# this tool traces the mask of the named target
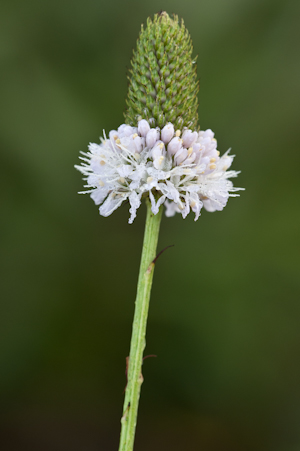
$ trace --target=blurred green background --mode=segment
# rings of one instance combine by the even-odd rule
[[[151,301],[146,352],[159,357],[146,360],[135,450],[244,451],[298,451],[300,447],[300,416],[299,189],[300,3],[296,0],[162,0],[142,1],[66,0],[1,0],[0,24],[1,256],[1,285],[0,394],[1,402],[0,445],[1,451],[117,450],[125,382],[125,358],[128,352],[146,207],[142,206],[133,225],[128,225],[128,205],[121,208],[108,218],[101,218],[91,199],[76,194],[82,187],[81,175],[72,168],[78,161],[79,150],[86,150],[88,142],[98,142],[103,129],[109,131],[122,123],[127,87],[126,72],[142,21],[162,9],[183,17],[193,39],[200,80],[200,126],[214,129],[221,153],[230,147],[237,156],[232,169],[243,170],[235,184],[246,188],[239,199],[231,199],[223,213],[204,213],[196,224],[191,215],[184,222],[180,216],[163,219],[158,250],[175,243],[158,261]]]

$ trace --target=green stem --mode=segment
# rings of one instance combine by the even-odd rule
[[[143,353],[146,343],[145,338],[151,288],[154,270],[155,265],[153,261],[155,259],[162,211],[162,206],[158,214],[154,215],[151,210],[151,204],[147,199],[147,213],[144,238],[137,289],[135,308],[130,349],[129,361],[127,375],[128,380],[125,395],[123,414],[121,421],[121,433],[119,451],[133,451],[138,408],[141,386],[143,379],[142,373]]]

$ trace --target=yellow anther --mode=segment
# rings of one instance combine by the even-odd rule
[[[116,136],[115,134],[113,138],[115,139],[113,140],[115,140],[119,139],[118,138],[117,134]]]
[[[216,168],[216,165],[213,163],[209,165],[209,168],[212,170]]]
[[[193,153],[193,149],[191,146],[188,150],[188,156],[189,156]]]
[[[177,130],[175,134],[177,138],[178,137],[181,135],[181,131],[179,130]]]
[[[116,144],[120,144],[121,142],[119,138],[117,139],[116,140]]]
[[[100,187],[102,187],[106,184],[101,180],[99,180],[98,183]]]
[[[133,139],[135,139],[138,135],[136,132],[133,136]]]
[[[119,180],[120,183],[123,184],[125,183],[125,178],[124,177],[120,177]]]
[[[163,162],[164,158],[165,157],[161,156],[158,158],[159,165]]]
[[[140,154],[136,152],[134,155],[137,160],[140,159]]]
[[[105,161],[101,160],[100,163],[100,165],[103,165],[101,166],[105,165]]]
[[[160,143],[159,146],[160,149],[163,149],[164,145],[163,143]]]
[[[196,202],[194,201],[193,200],[190,204],[191,208],[194,208],[196,206]]]
[[[223,169],[223,171],[226,171],[228,168],[228,166],[224,166]]]
[[[183,143],[183,139],[179,139],[179,142],[182,143]]]
[[[212,141],[216,142],[218,141],[214,138],[212,138]]]
[[[153,181],[153,177],[148,177],[147,179],[147,183],[151,183]]]
[[[216,160],[216,158],[212,157],[210,160],[211,163],[214,163]]]
[[[217,153],[218,157],[220,154],[220,152],[218,150]]]

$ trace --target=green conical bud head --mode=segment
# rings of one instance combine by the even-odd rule
[[[154,20],[148,19],[146,29],[142,26],[136,49],[133,53],[128,79],[129,79],[128,95],[126,102],[128,108],[124,114],[126,124],[135,125],[139,119],[154,119],[154,126],[163,127],[167,122],[172,122],[176,128],[181,130],[185,127],[192,129],[198,129],[198,98],[199,82],[197,81],[196,62],[192,57],[193,48],[190,36],[182,20],[180,25],[177,16],[170,18],[166,11],[154,16]]]

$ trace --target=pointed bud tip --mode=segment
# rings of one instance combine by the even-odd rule
[[[128,77],[129,83],[128,94],[126,102],[128,107],[124,114],[126,123],[136,126],[138,117],[148,120],[153,119],[153,126],[163,127],[170,121],[177,129],[181,130],[185,127],[198,129],[198,85],[195,60],[192,56],[193,49],[190,36],[184,25],[183,20],[179,23],[178,16],[174,15],[172,19],[164,10],[154,15],[154,19],[148,18],[146,27],[142,27],[132,59]]]

